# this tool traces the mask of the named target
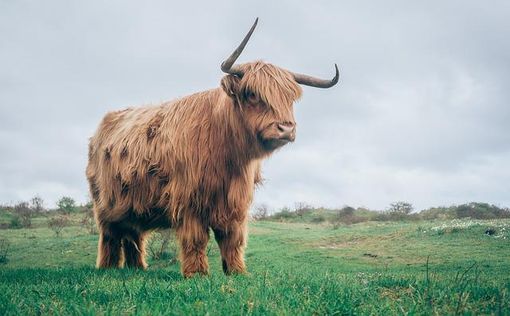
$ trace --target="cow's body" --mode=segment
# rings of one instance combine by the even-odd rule
[[[179,228],[191,220],[203,236],[209,234],[209,226],[220,236],[238,230],[240,246],[244,246],[247,214],[251,202],[254,185],[260,178],[260,160],[262,153],[253,152],[253,148],[247,148],[244,154],[235,152],[253,140],[236,140],[240,131],[234,125],[239,125],[240,120],[232,105],[232,101],[222,89],[218,88],[157,106],[149,106],[108,113],[90,143],[87,175],[95,205],[96,219],[101,231],[122,240],[118,247],[134,247],[136,251],[143,251],[143,240],[147,231],[157,228]],[[98,266],[116,266],[121,264],[120,254],[116,255],[108,251],[103,263],[98,257]],[[128,262],[126,253],[126,264],[144,266],[144,262]],[[180,230],[179,235],[186,234]]]
[[[244,157],[236,152],[236,136],[227,116],[237,116],[232,110],[231,101],[222,90],[218,88],[159,105],[128,109],[107,114],[90,143],[90,158],[87,174],[98,209],[97,214],[99,222],[117,222],[126,217],[128,209],[131,216],[147,215],[152,210],[165,209],[169,219],[178,220],[180,214],[188,208],[200,210],[201,214],[206,212],[213,221],[213,213],[219,209],[222,217],[226,216],[225,209],[228,204],[233,213],[249,204],[259,163],[259,156]],[[242,202],[231,189],[232,184],[239,186],[245,197]]]
[[[202,92],[159,105],[128,109],[107,114],[90,142],[87,174],[100,236],[97,267],[118,267],[124,263],[131,267],[145,267],[145,240],[149,231],[159,228],[174,228],[180,243],[181,270],[186,277],[197,273],[206,274],[209,269],[205,251],[211,229],[219,246],[225,273],[245,272],[244,249],[246,244],[248,212],[255,184],[260,181],[260,164],[262,159],[295,138],[295,125],[292,104],[302,95],[299,83],[321,87],[333,86],[338,79],[338,72],[331,82],[293,73],[270,64],[260,62],[232,65],[254,29],[255,24],[237,51],[221,66],[229,74],[222,79],[220,88]]]

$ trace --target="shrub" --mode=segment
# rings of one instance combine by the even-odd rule
[[[76,207],[75,200],[70,197],[65,196],[63,197],[57,201],[57,204],[58,210],[65,214],[70,214],[70,213],[75,211],[76,209]]]
[[[455,218],[455,214],[453,214],[452,209],[451,207],[434,207],[424,210],[422,210],[419,214],[420,218],[424,220],[440,219],[442,220]]]
[[[155,260],[166,260],[170,259],[171,262],[176,262],[177,246],[175,240],[175,236],[172,230],[169,229],[165,230],[161,230],[155,231],[152,235],[148,244],[147,249],[151,258]]]
[[[424,210],[419,213],[421,219],[460,219],[464,218],[481,219],[487,219],[510,218],[510,209],[506,208],[502,208],[497,206],[486,203],[474,202],[464,204],[445,207],[435,207]]]
[[[69,220],[68,216],[64,215],[60,215],[52,218],[48,221],[48,227],[54,231],[57,237],[60,237],[60,235],[64,227],[65,227],[69,224]]]
[[[349,217],[354,215],[355,209],[353,207],[347,206],[338,211],[337,214],[339,218],[345,217]]]
[[[24,228],[23,227],[21,222],[21,218],[17,215],[16,215],[12,217],[9,224],[9,228],[14,229]]]
[[[267,205],[265,204],[260,204],[255,207],[255,210],[252,216],[253,219],[256,220],[262,220],[267,219],[267,218],[269,215],[269,209]]]
[[[389,208],[385,211],[376,215],[373,219],[377,221],[399,221],[413,219],[418,219],[419,216],[414,216],[411,214],[414,209],[411,203],[404,202],[400,201],[396,202],[390,204]]]
[[[86,204],[81,206],[81,207],[84,212],[88,212],[93,210],[93,202],[89,200]]]
[[[410,203],[402,201],[398,201],[400,202],[395,202],[390,204],[390,206],[387,211],[390,214],[401,215],[405,216],[411,214],[414,209],[413,205]]]
[[[327,220],[326,219],[323,215],[317,215],[319,216],[314,216],[311,220],[312,223],[317,223],[315,224],[321,223]]]
[[[314,208],[310,205],[304,202],[297,202],[296,204],[295,202],[294,213],[295,211],[296,215],[301,216],[305,215],[307,213],[311,212],[313,209]]]
[[[14,210],[15,217],[18,217],[19,223],[22,227],[27,228],[31,227],[32,222],[32,218],[34,214],[33,210],[30,207],[28,202],[20,202],[15,205],[13,210]]]
[[[34,213],[40,213],[44,211],[44,200],[39,196],[37,195],[31,199],[30,202],[30,207]]]
[[[337,212],[333,218],[331,220],[332,225],[333,223],[333,228],[337,228],[342,224],[349,225],[362,222],[368,220],[368,217],[363,217],[355,215],[355,211],[356,211],[353,207],[347,206],[337,211]]]
[[[463,204],[455,207],[455,214],[457,218],[464,218],[469,217],[475,219],[490,219],[510,217],[510,210],[501,208],[487,203],[471,202],[473,203]]]
[[[288,207],[283,207],[281,210],[270,216],[271,219],[283,221],[284,220],[293,219],[291,218],[296,218],[296,213],[291,211]]]
[[[88,203],[84,207],[84,214],[81,223],[87,230],[89,234],[94,235],[98,234],[96,223],[94,217],[94,215],[93,210]]]

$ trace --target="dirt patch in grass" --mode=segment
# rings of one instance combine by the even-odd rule
[[[323,249],[338,249],[351,248],[355,247],[360,244],[360,241],[347,241],[343,242],[328,242],[318,245],[318,248]]]
[[[248,231],[250,235],[263,235],[272,233],[273,231],[272,229],[263,227],[258,227],[250,226]]]

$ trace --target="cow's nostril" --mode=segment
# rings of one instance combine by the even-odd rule
[[[295,137],[295,124],[292,124],[278,123],[277,126],[280,136],[279,134],[279,139],[290,141],[294,141]]]
[[[288,133],[292,132],[295,128],[294,124],[288,123],[286,124],[282,123],[278,123],[277,126],[278,130],[283,133]]]

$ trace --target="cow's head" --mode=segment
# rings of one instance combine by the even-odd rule
[[[322,88],[328,88],[334,86],[338,81],[340,74],[335,64],[336,75],[332,80],[325,80],[291,72],[276,66],[260,61],[242,64],[234,64],[244,48],[257,24],[258,18],[239,46],[228,59],[222,63],[221,68],[228,75],[223,78],[221,84],[222,88],[234,101],[242,115],[246,127],[256,138],[264,151],[270,152],[290,142],[294,141],[296,133],[296,125],[293,112],[293,104],[301,95],[302,91],[299,84]]]

